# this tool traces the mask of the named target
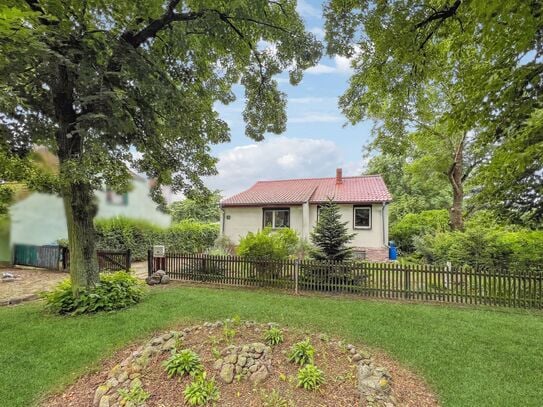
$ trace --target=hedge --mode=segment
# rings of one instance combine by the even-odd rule
[[[147,259],[147,250],[154,245],[165,245],[167,250],[193,253],[202,252],[212,246],[219,233],[219,225],[210,223],[204,223],[192,220],[186,220],[173,225],[167,228],[163,228],[146,221],[122,217],[106,219],[100,219],[95,221],[97,249],[120,250],[131,249],[133,260],[139,261]]]

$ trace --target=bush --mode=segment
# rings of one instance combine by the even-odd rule
[[[427,263],[439,264],[443,265],[450,261],[454,267],[465,266],[477,268],[522,270],[536,268],[540,269],[543,265],[543,253],[541,249],[543,245],[543,231],[516,230],[511,231],[503,227],[486,229],[469,227],[463,232],[446,232],[433,235],[428,234],[415,239],[415,245],[419,253]]]
[[[204,372],[197,377],[193,382],[186,386],[183,393],[186,402],[192,406],[199,406],[219,400],[219,391],[214,379],[206,380],[206,373]]]
[[[205,223],[193,220],[186,220],[167,228],[158,227],[146,221],[120,217],[106,219],[100,219],[95,222],[96,236],[96,245],[98,249],[117,250],[131,249],[133,260],[139,261],[147,259],[147,251],[154,245],[165,245],[168,251],[174,251],[186,253],[200,253],[211,247],[219,235],[219,226],[215,224]]]
[[[54,313],[76,315],[87,313],[92,313],[102,311],[110,311],[125,308],[140,302],[143,297],[145,291],[143,282],[138,279],[134,276],[125,272],[117,272],[113,273],[104,273],[100,275],[100,283],[92,289],[80,291],[79,296],[74,298],[72,291],[72,285],[69,279],[65,280],[57,285],[52,291],[40,294],[44,298],[46,305],[46,309]]]
[[[429,210],[418,213],[411,213],[406,215],[390,227],[390,237],[403,252],[412,253],[415,249],[414,240],[418,237],[431,233],[431,234],[449,231],[449,215],[447,210]]]
[[[140,381],[135,381],[133,385],[128,389],[122,388],[118,390],[118,393],[122,402],[124,402],[124,405],[140,406],[144,405],[147,400],[151,394],[144,390]]]
[[[282,331],[279,328],[275,327],[271,327],[271,328],[267,330],[264,334],[264,338],[267,344],[272,346],[277,345],[283,342],[284,340]]]
[[[203,366],[200,360],[199,355],[188,349],[186,349],[172,355],[164,364],[167,373],[169,378],[170,378],[176,375],[182,376],[186,374],[193,376],[197,375],[203,372]]]
[[[309,340],[310,339],[306,339],[306,340],[295,343],[292,347],[290,352],[288,356],[288,360],[302,366],[313,362],[314,354],[314,349]]]
[[[282,260],[286,259],[295,252],[299,239],[295,231],[288,228],[283,228],[275,231],[269,228],[264,228],[262,231],[255,233],[250,232],[244,237],[240,241],[237,251],[240,256],[250,259],[257,260]]]
[[[312,364],[309,364],[299,369],[297,377],[297,386],[303,388],[307,390],[314,390],[318,388],[324,381],[324,375],[322,371]]]

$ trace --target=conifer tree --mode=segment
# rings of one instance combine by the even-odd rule
[[[352,248],[347,245],[356,235],[348,233],[347,226],[348,222],[342,222],[339,210],[339,206],[330,199],[319,209],[319,217],[316,225],[314,229],[311,233],[311,242],[315,245],[315,249],[311,253],[311,257],[317,260],[332,260],[341,261],[347,259],[351,256]]]

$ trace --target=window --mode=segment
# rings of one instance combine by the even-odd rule
[[[367,206],[363,207],[359,207],[355,206],[353,209],[353,225],[354,229],[371,229],[371,207]]]
[[[263,227],[279,228],[286,227],[290,227],[290,208],[280,208],[278,209],[263,209]]]

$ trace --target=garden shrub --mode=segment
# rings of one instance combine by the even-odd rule
[[[284,228],[277,230],[273,230],[270,228],[264,228],[263,230],[256,233],[249,232],[246,236],[241,239],[237,251],[239,256],[254,260],[282,260],[286,259],[295,252],[299,239],[295,231],[288,228]]]
[[[100,274],[100,282],[94,288],[80,291],[79,296],[75,297],[72,292],[72,285],[70,279],[65,280],[58,284],[52,291],[40,294],[46,303],[46,309],[54,313],[76,315],[87,313],[92,313],[102,311],[110,311],[125,308],[140,302],[143,297],[145,290],[143,282],[131,274],[124,272],[106,273]]]
[[[214,379],[206,379],[206,373],[204,372],[194,378],[196,379],[186,386],[183,392],[185,401],[192,406],[200,406],[218,401],[220,397],[219,390]]]
[[[322,371],[312,364],[307,364],[307,365],[299,369],[297,377],[297,386],[304,389],[309,390],[314,390],[318,388],[324,381],[324,375]]]
[[[404,252],[410,253],[415,250],[414,241],[416,238],[429,233],[433,233],[445,232],[449,230],[449,215],[447,210],[430,210],[417,213],[411,213],[404,216],[398,221],[391,225],[390,232],[390,239],[394,241],[397,246]]]
[[[123,250],[130,249],[132,253],[132,259],[138,261],[147,259],[147,251],[154,245],[165,245],[168,251],[173,251],[187,253],[200,253],[213,246],[219,234],[219,228],[218,224],[205,223],[193,220],[186,220],[173,225],[168,228],[163,228],[146,221],[121,217],[106,219],[100,219],[95,222],[96,236],[96,249],[113,250]]]
[[[157,244],[163,244],[163,239],[164,229],[147,221],[122,217],[115,217],[106,219],[98,219],[95,221],[96,239],[96,248],[106,250],[126,250],[130,248],[133,260],[139,261],[147,259],[147,252],[152,245]]]
[[[292,347],[288,355],[288,360],[302,366],[313,363],[315,350],[308,339],[295,343]]]
[[[204,368],[201,362],[199,355],[189,349],[185,349],[177,353],[174,353],[164,364],[169,378],[178,375],[182,377],[186,374],[191,376],[195,376],[203,372]]]

